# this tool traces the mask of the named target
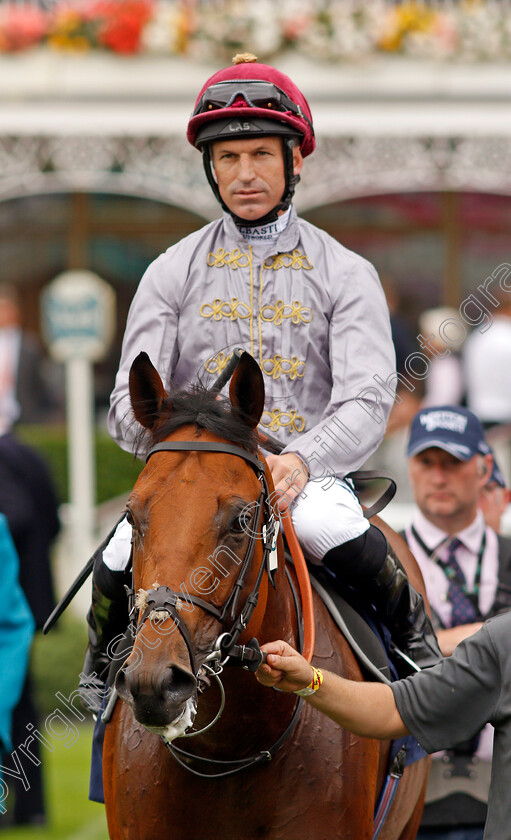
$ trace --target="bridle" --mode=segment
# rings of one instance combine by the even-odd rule
[[[231,592],[222,606],[218,607],[199,597],[189,593],[177,592],[163,584],[145,592],[143,607],[139,609],[135,603],[134,587],[128,590],[133,638],[139,633],[147,620],[160,620],[171,616],[187,647],[192,671],[199,683],[202,669],[216,678],[220,685],[223,703],[224,690],[219,678],[226,663],[240,664],[254,672],[266,659],[256,639],[241,645],[236,643],[248,625],[257,604],[262,580],[265,570],[271,584],[275,589],[275,574],[277,570],[277,537],[280,523],[273,512],[264,464],[257,456],[234,444],[205,441],[164,441],[153,446],[146,455],[146,462],[157,453],[171,451],[197,451],[223,453],[240,457],[253,468],[261,485],[261,492],[257,500],[254,519],[250,531],[249,543]],[[271,760],[272,756],[289,737],[297,724],[302,705],[301,700],[296,706],[290,723],[275,743],[268,749],[246,759],[227,761],[208,759],[188,753],[163,739],[166,746],[178,762],[193,774],[208,778],[225,777],[251,766]],[[191,636],[181,614],[184,600],[189,601],[217,619],[223,628],[203,664],[197,667]],[[244,587],[253,558],[258,535],[262,538],[263,552],[255,582],[242,607],[236,612],[240,595]],[[203,773],[190,767],[190,758],[222,768],[218,773]],[[300,613],[297,595],[288,574],[295,603],[299,626]],[[232,622],[228,630],[224,629],[227,618]],[[180,737],[189,737],[200,732],[192,732]],[[213,723],[220,717],[219,713]]]
[[[144,604],[145,608],[135,628],[138,634],[146,620],[162,612],[168,612],[175,621],[188,649],[193,672],[197,671],[189,633],[179,613],[182,601],[187,600],[215,617],[222,626],[222,633],[216,641],[213,650],[220,650],[224,658],[232,657],[238,638],[245,630],[257,604],[262,578],[266,569],[271,585],[275,587],[274,575],[277,569],[276,554],[276,543],[280,520],[275,518],[270,501],[270,495],[263,462],[255,455],[235,445],[224,443],[201,441],[165,441],[152,446],[146,457],[146,462],[156,453],[170,451],[203,451],[229,454],[240,457],[253,467],[262,486],[260,495],[256,502],[254,521],[249,532],[249,543],[231,592],[222,607],[218,607],[203,599],[187,592],[186,597],[164,585],[147,591]],[[263,554],[254,585],[243,606],[236,615],[239,598],[252,562],[258,534],[263,538]],[[257,669],[263,660],[260,654],[251,664]],[[229,614],[232,623],[227,633],[224,626]],[[136,608],[131,610],[132,620],[136,621]],[[253,659],[248,653],[245,662]]]

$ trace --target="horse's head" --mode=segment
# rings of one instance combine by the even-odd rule
[[[274,523],[265,475],[258,458],[256,428],[264,407],[264,387],[260,369],[250,355],[243,354],[230,383],[229,401],[221,401],[205,390],[167,394],[159,376],[145,353],[140,354],[130,371],[130,394],[134,416],[152,437],[148,461],[128,499],[128,516],[133,528],[133,567],[137,629],[132,652],[117,675],[116,687],[123,700],[129,704],[139,723],[171,740],[185,731],[195,715],[199,671],[223,632],[227,639],[244,641],[255,635],[268,584],[263,571],[269,556],[260,535],[273,531]],[[260,604],[253,604],[262,581]],[[252,615],[248,637],[243,628]]]

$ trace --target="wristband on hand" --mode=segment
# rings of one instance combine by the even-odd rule
[[[295,694],[301,697],[308,697],[317,692],[323,683],[323,674],[321,670],[311,666],[313,670],[313,678],[310,684],[304,688],[294,691]]]

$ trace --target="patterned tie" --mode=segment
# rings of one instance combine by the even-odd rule
[[[444,570],[449,580],[448,599],[452,606],[451,621],[451,626],[456,626],[464,624],[472,623],[481,617],[478,608],[466,592],[466,578],[456,559],[456,552],[462,544],[458,538],[453,538],[449,544],[447,558],[438,562]]]

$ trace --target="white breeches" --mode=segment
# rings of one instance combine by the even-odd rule
[[[354,492],[344,480],[338,478],[335,482],[327,485],[319,481],[309,481],[300,495],[292,505],[292,518],[297,537],[308,559],[319,564],[326,553],[331,549],[363,534],[369,527],[369,521],[364,518],[362,509]],[[103,552],[103,561],[111,571],[123,571],[128,564],[131,548],[132,528],[124,518],[118,525],[113,537]]]
[[[343,479],[338,479],[332,484],[319,481],[309,481],[292,507],[292,519],[296,534],[306,556],[311,562],[319,564],[326,553],[331,549],[362,535],[369,527],[369,522],[363,515],[363,510],[354,492]]]

